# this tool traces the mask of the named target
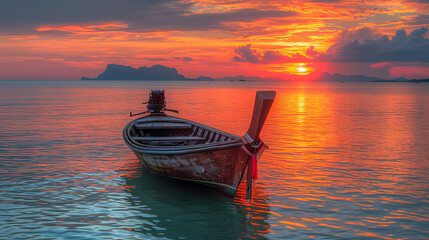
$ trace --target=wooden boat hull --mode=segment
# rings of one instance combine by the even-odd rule
[[[257,173],[256,164],[264,149],[265,145],[258,137],[276,92],[258,92],[255,101],[255,106],[250,128],[246,134],[242,137],[216,129],[188,120],[166,115],[161,110],[165,108],[164,91],[152,91],[148,107],[149,115],[137,119],[131,122],[124,128],[123,135],[124,141],[132,150],[144,166],[154,172],[172,178],[190,181],[209,186],[218,190],[224,194],[233,197],[239,185],[247,178],[247,195],[250,200],[252,184],[252,179],[256,179]],[[138,115],[131,112],[130,116]]]
[[[133,150],[135,154],[144,166],[148,169],[154,172],[168,177],[195,182],[201,184],[214,188],[226,195],[231,197],[234,196],[239,185],[246,177],[245,171],[249,156],[239,147],[220,149],[212,151],[208,151],[179,154],[171,154],[167,155],[159,154],[149,154]]]

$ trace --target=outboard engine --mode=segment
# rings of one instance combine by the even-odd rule
[[[146,113],[157,115],[165,115],[163,111],[169,111],[177,113],[180,113],[176,110],[168,109],[164,108],[166,107],[166,103],[164,94],[164,90],[151,90],[151,92],[149,95],[149,100],[147,103],[147,111],[134,114],[130,111],[130,117],[143,114],[148,114]],[[146,105],[146,102],[142,103]]]
[[[149,95],[149,100],[147,106],[147,111],[151,113],[160,113],[166,106],[165,98],[164,94],[164,90],[152,90],[152,91]]]

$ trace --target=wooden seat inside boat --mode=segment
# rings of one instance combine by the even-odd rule
[[[192,128],[192,125],[184,123],[165,122],[149,122],[145,123],[135,124],[135,127],[138,129],[188,129]]]
[[[201,141],[206,140],[206,139],[202,137],[188,136],[169,136],[167,137],[133,137],[134,140],[141,141],[152,141],[171,142],[175,142],[194,141]]]

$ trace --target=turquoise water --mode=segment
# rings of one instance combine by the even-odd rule
[[[313,239],[429,239],[429,84],[397,83],[277,83],[263,84],[252,82],[229,83],[185,82],[98,82],[64,81],[24,82],[0,81],[0,239]],[[144,110],[143,102],[151,88],[166,88],[167,107],[181,111],[177,116],[189,119],[240,135],[244,134],[250,122],[255,91],[262,89],[277,91],[277,97],[262,133],[262,138],[270,147],[261,158],[259,165],[259,178],[256,184],[252,203],[248,204],[244,197],[244,188],[240,189],[236,197],[231,199],[198,185],[164,178],[146,171],[121,138],[122,129],[130,120],[128,113]]]

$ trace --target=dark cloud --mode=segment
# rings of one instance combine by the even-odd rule
[[[4,1],[0,9],[0,29],[7,29],[30,30],[37,26],[43,25],[62,24],[70,24],[93,23],[111,21],[119,21],[130,18],[138,13],[145,14],[137,10],[145,6],[148,12],[152,9],[167,1],[148,1],[126,0],[120,2],[111,0],[88,0],[90,1],[80,0],[69,1],[63,0],[41,0],[37,1],[25,0],[15,0],[13,1]]]
[[[172,57],[176,60],[185,61],[192,61],[194,60],[190,57]]]
[[[263,60],[270,61],[278,61],[284,59],[285,56],[280,53],[281,52],[276,51],[272,51],[268,50],[270,51],[266,51],[263,56]]]
[[[194,60],[190,57],[182,57],[182,60],[185,61],[192,61]]]
[[[396,62],[398,61],[403,62],[429,62],[429,38],[425,38],[428,28],[421,28],[411,32],[408,36],[405,30],[397,30],[396,35],[390,39],[386,36],[374,40],[368,39],[361,42],[357,41],[351,41],[341,45],[339,44],[334,45],[329,48],[326,53],[320,53],[311,48],[307,49],[307,55],[314,57],[317,61],[332,62],[385,62],[389,61]]]
[[[25,32],[34,31],[34,27],[45,25],[78,24],[89,24],[109,22],[122,22],[128,24],[129,28],[133,30],[149,31],[156,30],[207,30],[219,28],[225,28],[222,23],[231,22],[249,22],[264,18],[281,18],[295,15],[296,12],[275,10],[241,9],[217,13],[194,14],[191,10],[194,6],[194,2],[190,2],[178,0],[125,0],[121,1],[111,0],[75,0],[71,1],[63,0],[15,0],[13,1],[3,1],[0,8],[0,32]]]
[[[314,46],[310,46],[306,51],[306,55],[310,57],[317,58],[321,56],[323,54],[316,51]]]
[[[427,25],[429,22],[429,15],[419,15],[415,17],[411,19],[412,20],[408,22],[408,24],[413,25]]]
[[[377,32],[376,30],[368,27],[360,27],[352,29],[347,29],[339,33],[338,40],[340,42],[347,42],[356,40],[359,41],[363,41],[367,39],[376,39],[382,37],[382,35],[378,33]]]
[[[247,44],[249,45],[242,46],[235,49],[234,51],[236,55],[232,58],[237,62],[241,62],[260,63],[271,63],[276,62],[281,63],[290,62],[288,63],[295,62],[308,62],[312,60],[298,53],[292,54],[291,53],[291,57],[284,55],[278,51],[273,51],[269,50],[262,53],[264,54],[259,53],[255,50],[251,49],[252,44]]]
[[[238,62],[248,62],[255,63],[260,62],[260,56],[256,51],[251,49],[251,44],[247,44],[249,45],[239,47],[234,50],[234,51],[237,55],[233,57],[234,60]]]
[[[425,5],[429,5],[429,1],[427,0],[406,0],[406,2],[417,3]]]
[[[220,13],[198,14],[192,14],[188,16],[180,16],[177,20],[179,21],[178,24],[184,26],[190,26],[194,25],[201,29],[201,26],[204,30],[204,26],[208,28],[223,28],[225,27],[220,27],[222,23],[233,22],[251,22],[259,19],[268,18],[279,18],[295,16],[297,13],[290,11],[269,10],[247,9],[240,9],[229,12]]]

